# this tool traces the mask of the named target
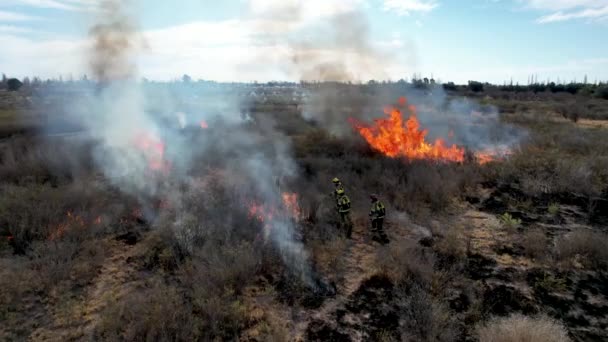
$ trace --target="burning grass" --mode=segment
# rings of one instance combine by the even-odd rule
[[[470,278],[509,282],[516,271],[500,269],[491,256],[471,255],[466,237],[468,226],[453,227],[466,198],[475,195],[484,186],[510,195],[501,211],[521,220],[523,251],[542,264],[552,252],[559,259],[588,270],[605,268],[604,236],[576,231],[561,237],[562,231],[528,230],[535,221],[528,214],[549,213],[561,225],[579,194],[585,207],[581,216],[601,213],[601,202],[607,188],[603,135],[563,123],[545,129],[538,121],[523,123],[534,129],[534,135],[520,148],[514,149],[508,159],[497,158],[500,149],[474,152],[475,163],[468,162],[471,154],[464,146],[445,143],[451,139],[430,141],[416,114],[416,110],[404,102],[387,110],[388,117],[377,120],[374,125],[352,121],[363,140],[336,135],[299,117],[276,120],[295,150],[294,166],[278,163],[280,167],[292,168],[297,178],[268,178],[276,169],[250,163],[249,155],[275,156],[278,150],[290,144],[273,144],[264,121],[247,121],[244,131],[198,122],[196,142],[207,147],[192,153],[194,160],[187,168],[172,162],[171,143],[152,135],[137,136],[131,143],[149,173],[142,173],[158,187],[138,199],[121,193],[118,185],[99,175],[91,160],[90,146],[46,145],[17,138],[0,149],[0,235],[3,239],[1,311],[13,332],[20,328],[15,312],[25,312],[25,297],[47,298],[52,292],[72,293],[95,284],[100,266],[115,259],[102,240],[126,242],[135,249],[126,262],[135,270],[129,277],[152,279],[103,310],[94,334],[99,339],[237,339],[254,324],[265,325],[250,312],[250,286],[260,290],[259,302],[313,312],[329,301],[331,305],[348,304],[346,316],[335,316],[339,328],[363,330],[373,338],[401,338],[448,341],[472,337],[472,326],[483,318],[485,297],[505,293],[505,302],[524,298],[509,286],[481,289]],[[353,244],[338,234],[330,181],[337,176],[342,180],[353,203],[353,216],[357,224],[367,224],[369,193],[379,193],[388,208],[387,230],[396,237],[417,234],[411,224],[396,218],[406,212],[418,225],[428,227],[441,220],[446,228],[422,242],[411,240],[377,248],[381,274],[366,282],[343,303],[333,284],[352,274],[346,261]],[[255,132],[254,138],[227,150],[216,142],[226,135],[243,135]],[[283,225],[290,225],[288,245],[268,243],[271,232],[284,234]],[[344,331],[330,331],[325,322],[308,331],[348,336]],[[360,326],[347,321],[369,313],[378,315]],[[27,339],[33,328],[27,327],[12,339]],[[247,167],[259,167],[262,186]],[[287,246],[297,246],[302,253],[286,254]],[[306,263],[289,264],[304,254]],[[556,249],[551,251],[551,238],[556,242]],[[387,322],[378,322],[377,317],[387,317]]]
[[[432,142],[427,141],[428,130],[422,129],[417,116],[417,108],[413,105],[408,105],[405,97],[400,97],[398,105],[385,108],[384,112],[389,118],[374,119],[374,125],[368,125],[351,117],[350,121],[355,130],[362,136],[373,149],[388,157],[395,158],[404,158],[410,160],[430,160],[446,162],[465,162],[466,149],[455,144],[447,145],[445,138],[439,138]],[[474,159],[481,164],[486,164],[511,152],[507,149],[498,149],[492,148],[481,151],[474,152]],[[408,119],[404,119],[404,113],[409,115]]]

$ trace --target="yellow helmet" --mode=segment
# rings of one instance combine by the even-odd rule
[[[340,195],[340,196],[345,194],[345,190],[343,189],[339,189],[335,192],[339,195]]]
[[[333,179],[332,182],[335,183],[339,183],[340,181],[337,177]]]

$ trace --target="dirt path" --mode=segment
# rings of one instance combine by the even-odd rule
[[[347,302],[349,296],[357,290],[363,281],[370,277],[377,272],[376,259],[376,251],[379,245],[371,240],[371,234],[363,222],[356,222],[347,251],[342,257],[344,261],[343,275],[341,280],[337,285],[337,292],[336,296],[325,301],[320,308],[307,310],[299,315],[300,319],[294,323],[293,341],[304,341],[307,327],[310,322],[315,321],[332,321],[331,316],[339,306]]]
[[[55,306],[52,311],[52,321],[50,325],[38,328],[30,336],[31,341],[72,341],[89,339],[100,319],[100,312],[110,304],[117,302],[136,286],[137,279],[135,266],[128,260],[134,253],[135,247],[114,239],[107,239],[105,243],[107,257],[99,271],[97,276],[82,295],[68,300]]]

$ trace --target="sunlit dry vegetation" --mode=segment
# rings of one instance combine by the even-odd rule
[[[249,98],[244,126],[263,135],[267,119],[285,136],[298,176],[282,185],[282,190],[297,194],[297,210],[284,214],[291,208],[273,209],[272,215],[285,215],[308,254],[311,278],[302,277],[269,236],[263,203],[254,203],[247,181],[221,157],[237,157],[219,145],[223,132],[214,132],[214,146],[196,157],[185,181],[171,174],[168,181],[180,200],[163,198],[162,192],[143,202],[109,182],[93,161],[94,141],[80,141],[78,136],[44,136],[40,132],[16,130],[4,135],[0,148],[0,336],[4,340],[69,340],[88,339],[138,341],[214,340],[281,341],[298,337],[311,340],[458,341],[600,341],[606,339],[608,300],[608,237],[605,226],[608,221],[608,141],[606,128],[584,126],[580,119],[604,119],[608,105],[602,96],[493,89],[448,88],[451,98],[467,95],[501,109],[500,119],[526,132],[508,156],[480,164],[470,156],[457,163],[387,157],[368,145],[348,124],[349,113],[377,106],[375,99],[410,89],[381,84],[332,87],[351,96],[331,110],[343,120],[344,129],[336,131],[300,115],[307,109],[280,87],[256,87],[257,92],[274,92],[270,99]],[[337,227],[331,179],[340,177],[353,204],[354,240],[345,239]],[[386,230],[392,242],[384,247],[371,240],[368,219],[370,193],[378,193],[387,207]],[[570,108],[572,102],[585,110]],[[313,90],[324,85],[308,85]]]

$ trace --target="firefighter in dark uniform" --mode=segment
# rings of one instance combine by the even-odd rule
[[[350,200],[343,189],[337,189],[336,193],[338,197],[337,200],[337,208],[340,218],[340,228],[345,231],[347,238],[351,239],[353,225],[352,220],[350,215],[351,205]]]
[[[339,179],[338,178],[334,178],[332,181],[334,185],[334,190],[332,193],[336,202],[336,206],[339,198],[338,193],[339,190],[345,191],[345,189],[343,185]]]
[[[376,194],[371,194],[370,197],[372,205],[371,210],[369,215],[371,220],[373,237],[373,240],[380,242],[380,243],[385,244],[389,242],[389,240],[383,228],[383,224],[386,212],[386,209],[383,203],[381,202]]]

